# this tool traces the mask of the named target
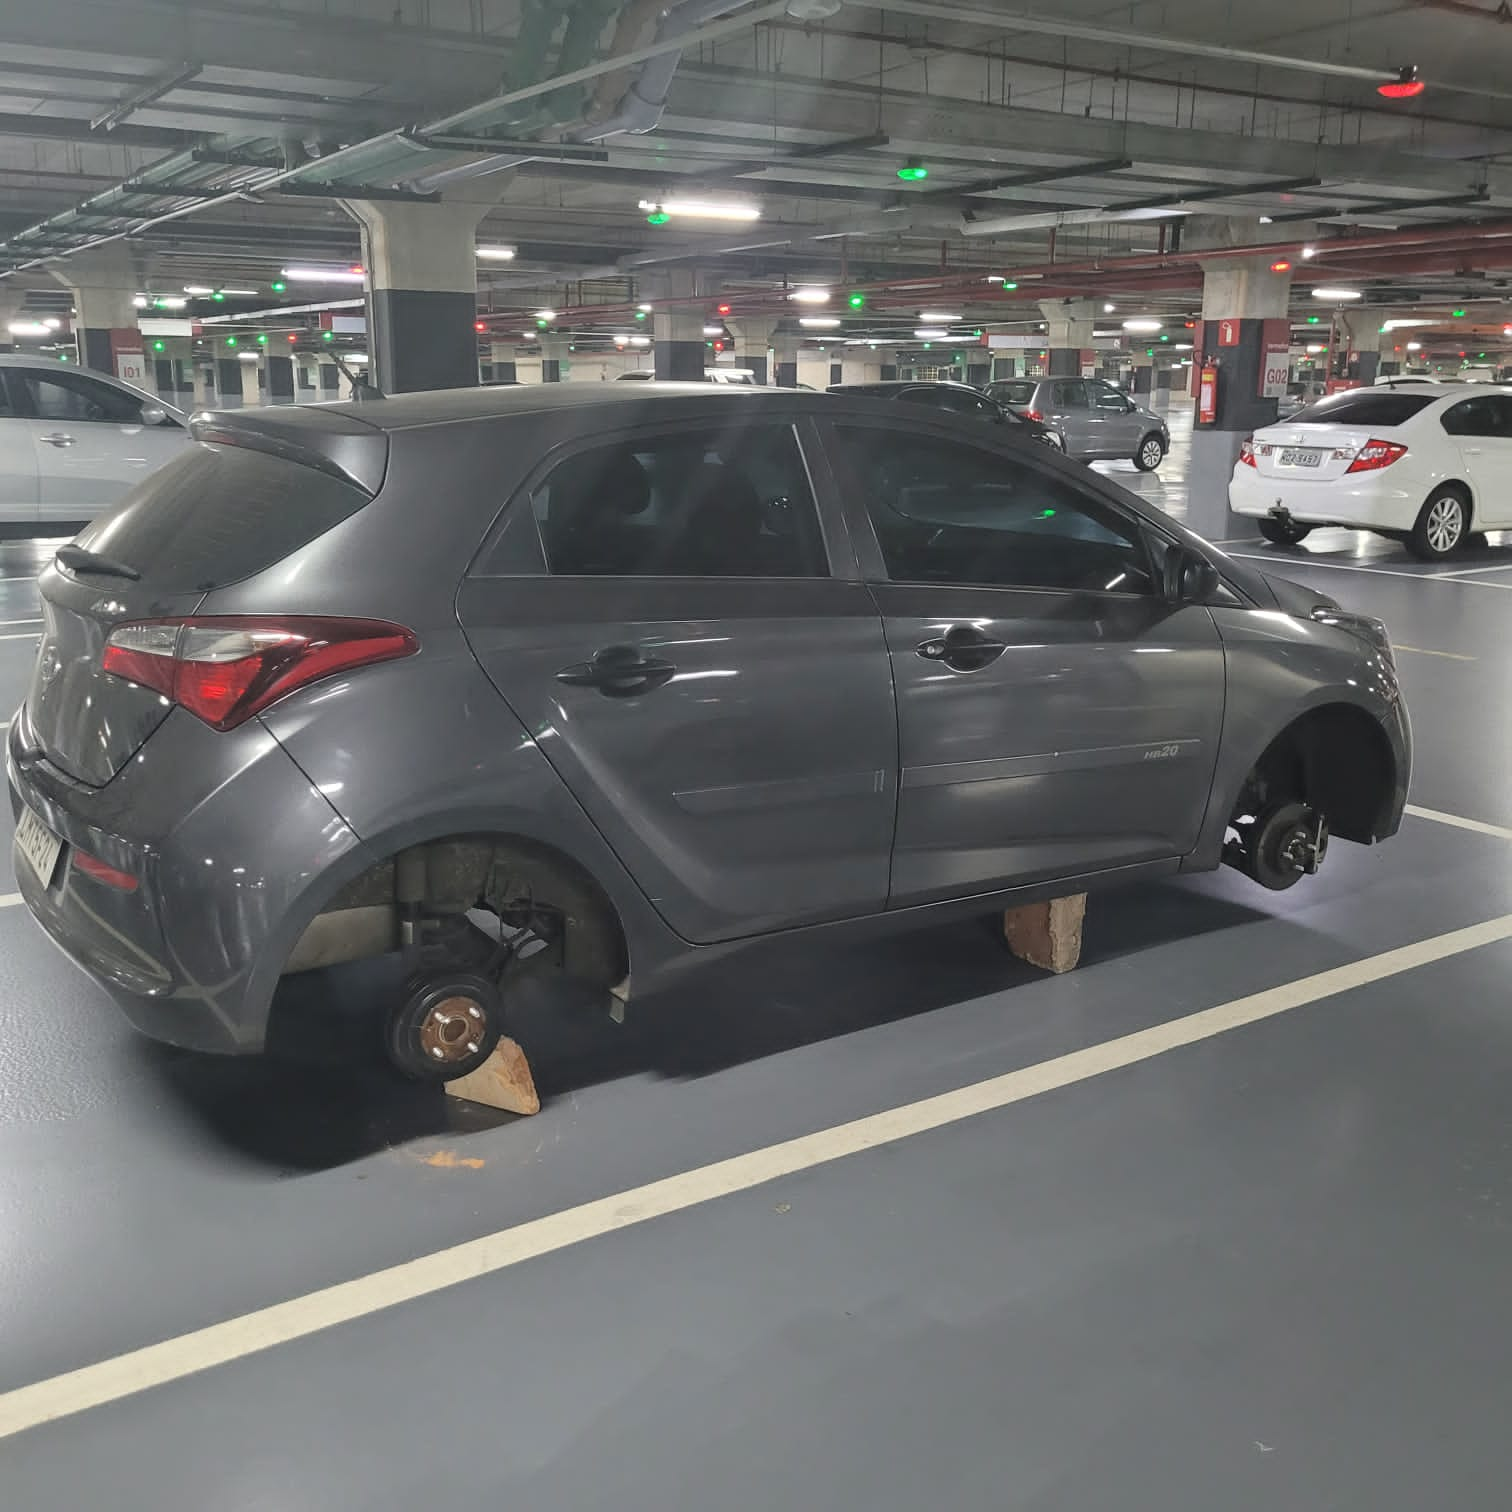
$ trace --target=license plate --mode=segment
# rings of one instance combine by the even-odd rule
[[[1315,467],[1321,464],[1323,453],[1320,449],[1283,448],[1279,456],[1279,465],[1286,466]]]
[[[23,857],[45,886],[51,884],[63,846],[62,840],[30,809],[23,809],[16,829],[14,843],[16,852]]]

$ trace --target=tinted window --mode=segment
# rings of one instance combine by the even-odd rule
[[[1112,385],[1102,381],[1090,381],[1087,386],[1093,403],[1096,407],[1122,413],[1128,411],[1129,404],[1124,394]]]
[[[814,500],[791,426],[768,425],[728,432],[690,431],[599,447],[573,455],[555,466],[531,496],[550,571],[563,575],[761,577],[826,577],[828,573]]]
[[[984,419],[994,417],[997,413],[997,407],[974,393],[946,389],[944,393],[943,407],[950,411]]]
[[[187,449],[131,491],[117,509],[98,518],[78,537],[80,544],[138,568],[145,583],[168,592],[208,589],[243,579],[280,561],[362,507],[369,497],[355,485],[292,461],[240,447],[198,445]]]
[[[1086,408],[1087,404],[1084,384],[1079,380],[1057,380],[1052,385],[1052,404],[1055,409]]]
[[[990,396],[1002,404],[1026,407],[1032,404],[1036,385],[1036,380],[1022,379],[1024,380],[1000,380],[989,385],[987,391]]]
[[[77,373],[65,372],[41,374],[26,371],[22,376],[34,415],[40,419],[71,422],[104,422],[120,424],[138,424],[141,419],[141,402],[130,394]]]
[[[1454,435],[1489,437],[1512,435],[1508,423],[1512,418],[1512,403],[1496,395],[1484,395],[1465,400],[1450,407],[1440,419],[1446,433]]]
[[[1297,412],[1292,418],[1293,423],[1337,423],[1388,427],[1402,424],[1442,396],[1389,390],[1383,391],[1361,389],[1345,391],[1328,396]]]
[[[945,442],[856,427],[836,429],[855,485],[861,491],[891,580],[1151,594],[1155,587],[1140,530],[1111,508],[1060,479],[1012,459]]]

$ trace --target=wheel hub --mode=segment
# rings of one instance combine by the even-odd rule
[[[446,1064],[459,1062],[477,1054],[481,1046],[486,1017],[476,1000],[461,996],[452,996],[435,1003],[426,1014],[419,1027],[419,1037],[422,1051],[429,1059]]]
[[[1446,553],[1457,544],[1463,529],[1463,511],[1458,499],[1446,497],[1437,501],[1430,510],[1426,526],[1426,532],[1430,544],[1436,552]]]

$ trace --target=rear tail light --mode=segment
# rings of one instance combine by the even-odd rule
[[[1350,474],[1379,470],[1390,465],[1407,453],[1407,446],[1394,442],[1372,438],[1360,449],[1346,470]]]
[[[1045,419],[1044,413],[1034,408],[1028,408],[1023,411],[1024,417],[1031,421],[1039,423],[1044,423]]]
[[[137,878],[131,874],[111,866],[86,852],[75,848],[71,863],[74,870],[118,891],[131,893],[137,890],[139,883]]]
[[[295,690],[332,675],[414,654],[420,648],[412,631],[388,622],[341,618],[225,616],[145,622],[120,626],[108,638],[102,661],[103,671],[155,690],[218,730],[231,730]]]
[[[1241,443],[1238,461],[1242,464],[1253,468],[1257,467],[1253,438],[1245,438]]]

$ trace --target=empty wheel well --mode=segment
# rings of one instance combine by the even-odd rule
[[[1385,832],[1396,783],[1395,761],[1389,742],[1373,717],[1353,705],[1332,704],[1310,711],[1290,724],[1271,742],[1247,776],[1234,813],[1253,811],[1279,799],[1298,798],[1323,813],[1332,833],[1344,839],[1369,844]]]
[[[561,923],[559,960],[565,973],[608,988],[623,982],[628,972],[628,943],[617,910],[603,889],[579,863],[551,846],[510,834],[463,834],[439,838],[405,849],[403,858],[420,863],[409,874],[423,878],[423,913],[433,916],[462,916],[480,909],[507,922],[522,911],[545,910]],[[398,944],[399,856],[392,856],[364,870],[328,900],[296,946],[284,971],[293,972],[384,953]]]

